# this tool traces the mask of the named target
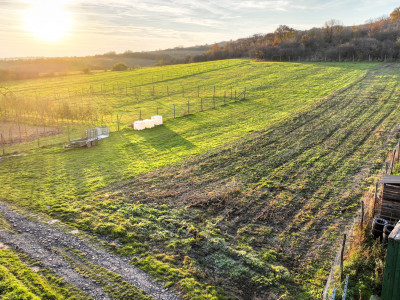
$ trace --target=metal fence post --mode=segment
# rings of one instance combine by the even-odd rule
[[[347,275],[346,277],[345,286],[344,284],[344,289],[343,293],[342,300],[345,300],[347,295],[348,283],[349,279],[349,275]]]

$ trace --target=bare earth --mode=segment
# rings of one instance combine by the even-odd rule
[[[12,145],[18,143],[31,141],[37,139],[37,136],[41,137],[45,137],[57,135],[63,132],[61,128],[53,127],[46,127],[29,125],[21,123],[19,124],[14,122],[10,122],[0,121],[0,133],[3,137],[3,142],[8,145]],[[0,139],[0,144],[2,142]]]

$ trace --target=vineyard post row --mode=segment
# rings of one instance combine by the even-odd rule
[[[24,144],[24,142],[36,140],[37,147],[50,145],[60,143],[60,139],[56,139],[53,143],[48,141],[41,143],[41,138],[46,137],[46,127],[56,126],[59,131],[57,134],[63,133],[63,140],[70,142],[71,138],[70,125],[79,125],[92,126],[96,124],[108,124],[105,121],[105,115],[98,116],[96,111],[95,118],[88,119],[68,118],[68,116],[62,114],[61,102],[59,102],[59,114],[48,115],[43,111],[29,114],[19,113],[7,107],[4,95],[3,97],[3,121],[7,121],[8,117],[17,117],[18,121],[19,140],[14,138],[10,127],[7,140],[5,131],[1,132],[0,141],[0,145],[2,149],[3,155],[7,155],[6,147],[8,146],[13,149],[18,148],[14,144]],[[214,85],[212,92],[212,97],[199,97],[198,100],[187,96],[187,109],[181,110],[181,105],[173,103],[173,114],[170,109],[160,108],[152,96],[154,102],[154,113],[163,115],[166,120],[215,108],[227,104],[227,93],[225,89],[222,96],[216,96],[217,89]],[[24,139],[22,136],[20,122],[25,120],[43,127],[43,131],[41,133],[37,127],[34,133],[34,138],[27,139],[26,128],[25,124]],[[237,90],[230,87],[230,100],[242,99],[246,99],[246,88],[238,95]],[[119,131],[121,127],[122,116],[127,114],[120,112],[116,114],[116,130]],[[78,109],[82,109],[84,105],[75,101],[68,97],[68,102],[74,104]],[[130,123],[135,122],[135,115],[132,111]],[[42,98],[35,91],[35,100],[38,101]],[[142,109],[139,107],[139,119],[142,119]],[[200,96],[200,86],[197,86],[197,95]],[[82,100],[82,95],[76,94],[76,97]],[[104,93],[105,101],[107,104],[107,94]],[[113,114],[113,111],[110,117],[112,125]],[[55,96],[55,99],[60,100],[60,98]],[[14,110],[18,110],[18,107],[14,107]],[[149,103],[149,101],[144,101],[144,103]],[[146,115],[149,114],[149,108]],[[219,103],[216,102],[219,98]],[[167,91],[169,94],[169,87]]]

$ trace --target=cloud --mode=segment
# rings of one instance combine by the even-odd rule
[[[259,32],[265,33],[273,31],[280,25],[284,24],[299,29],[306,29],[311,27],[323,25],[326,20],[333,19],[342,20],[344,24],[359,24],[368,19],[388,14],[399,4],[392,0],[274,0],[123,0],[57,0],[57,3],[62,2],[73,18],[73,23],[69,38],[71,42],[76,42],[75,48],[79,49],[79,42],[93,43],[93,48],[97,45],[113,45],[141,50],[140,47],[145,44],[139,41],[146,41],[147,50],[152,42],[155,49],[170,47],[172,43],[179,45],[184,45],[210,43],[250,36]],[[21,11],[26,10],[29,6],[44,0],[0,0],[0,7],[2,14],[0,21],[0,36],[2,43],[8,47],[19,45],[28,34],[22,30],[21,17]],[[29,44],[23,49],[29,55]],[[117,43],[123,40],[123,46]],[[26,38],[27,43],[32,39]]]

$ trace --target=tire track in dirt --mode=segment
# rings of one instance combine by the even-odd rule
[[[4,244],[9,246],[27,255],[36,260],[41,262],[44,267],[50,269],[70,283],[79,288],[95,299],[111,299],[98,283],[93,280],[82,275],[76,271],[74,266],[64,259],[60,252],[66,252],[72,248],[81,251],[89,262],[101,267],[105,268],[121,276],[122,279],[135,286],[145,291],[146,294],[150,295],[156,299],[175,300],[182,298],[167,289],[164,289],[152,279],[146,273],[134,266],[129,264],[129,258],[123,258],[107,252],[99,246],[92,245],[75,236],[68,234],[61,230],[52,227],[44,223],[31,221],[24,216],[9,207],[4,203],[0,203],[0,212],[10,224],[14,232],[4,230],[0,230],[0,241]]]

